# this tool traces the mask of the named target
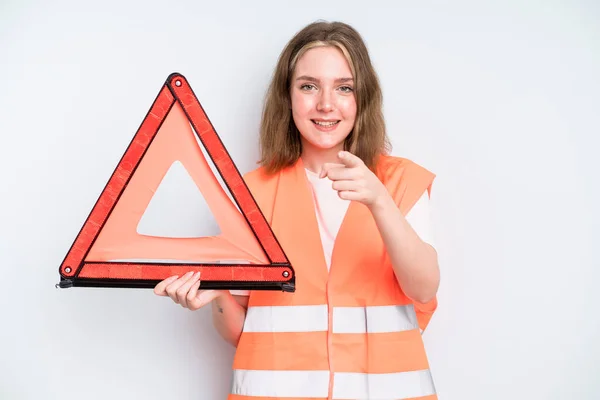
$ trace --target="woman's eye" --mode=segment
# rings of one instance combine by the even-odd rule
[[[310,84],[305,84],[301,86],[301,90],[309,90],[314,88],[314,85]]]
[[[353,88],[349,86],[344,86],[340,88],[341,91],[347,93],[349,93],[353,91]]]

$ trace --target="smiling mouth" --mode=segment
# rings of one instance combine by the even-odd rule
[[[338,124],[340,121],[341,120],[333,121],[321,121],[311,120],[313,123],[319,126],[324,127],[331,127]]]

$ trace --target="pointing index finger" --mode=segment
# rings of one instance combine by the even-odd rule
[[[350,167],[355,167],[359,166],[362,162],[360,158],[353,154],[347,151],[341,151],[338,153],[338,157],[345,166]]]

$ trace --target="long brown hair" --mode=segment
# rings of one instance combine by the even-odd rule
[[[301,155],[302,149],[300,134],[293,120],[291,111],[290,86],[297,60],[309,49],[318,46],[336,46],[345,56],[351,69],[355,83],[354,90],[357,106],[357,113],[354,126],[344,143],[344,149],[351,152],[361,158],[369,168],[374,169],[378,156],[389,151],[391,147],[386,132],[382,108],[382,93],[378,78],[371,62],[367,48],[359,33],[353,27],[341,22],[331,22],[317,21],[300,30],[286,45],[279,58],[265,100],[260,128],[260,146],[261,156],[260,163],[270,174],[295,163]]]

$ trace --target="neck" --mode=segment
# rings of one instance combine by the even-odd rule
[[[343,143],[331,149],[318,149],[303,142],[303,149],[301,157],[305,168],[316,173],[320,173],[324,163],[340,163],[338,156],[338,154],[343,148]]]

